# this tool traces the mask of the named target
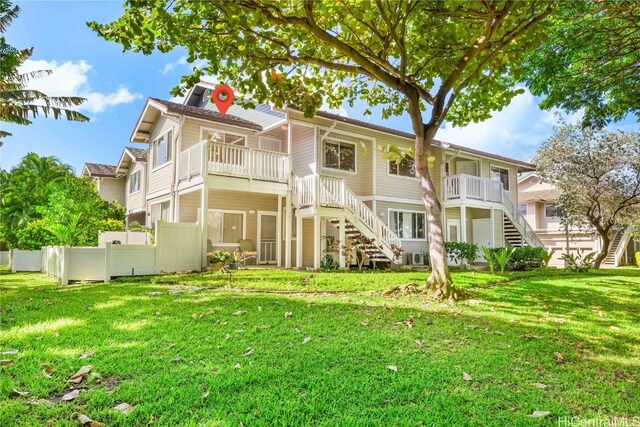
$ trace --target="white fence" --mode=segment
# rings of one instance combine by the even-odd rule
[[[99,281],[108,282],[112,277],[119,276],[158,274],[164,272],[178,272],[199,270],[201,263],[201,237],[199,224],[156,222],[156,237],[154,245],[117,244],[106,242],[103,247],[73,247],[49,246],[37,251],[12,250],[12,271],[41,271],[65,284],[72,280]]]
[[[41,271],[42,265],[42,250],[26,250],[12,249],[10,257],[10,267],[13,272],[20,271],[32,272],[33,271]]]
[[[9,265],[10,253],[9,251],[0,251],[0,265]]]
[[[117,241],[124,245],[143,245],[151,243],[151,237],[149,233],[142,231],[110,231],[99,233],[98,240],[98,247],[104,248],[106,243]]]

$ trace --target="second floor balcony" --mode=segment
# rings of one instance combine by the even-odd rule
[[[179,182],[208,174],[245,178],[272,182],[287,183],[290,175],[289,154],[252,148],[239,145],[223,143],[215,143],[207,141],[203,141],[181,152],[179,156],[178,173]]]

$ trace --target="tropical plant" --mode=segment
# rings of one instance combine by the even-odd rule
[[[496,252],[497,251],[492,248],[488,248],[483,246],[481,249],[483,253],[484,257],[488,264],[490,269],[490,272],[493,273],[495,272],[495,266],[497,263],[497,259]]]
[[[500,268],[500,273],[504,273],[516,249],[517,248],[509,248],[503,247],[496,251],[495,252],[495,260]]]
[[[513,248],[513,253],[508,266],[506,267],[510,270],[519,271],[528,271],[540,268],[542,265],[541,257],[546,254],[545,248],[539,247],[523,246]]]
[[[48,230],[55,236],[57,245],[68,246],[75,246],[79,244],[82,233],[81,215],[77,214],[71,217],[70,223],[64,224],[55,224],[48,226]]]
[[[470,263],[474,261],[477,255],[478,247],[476,244],[463,242],[457,242],[449,241],[445,243],[445,247],[447,255],[457,264]]]
[[[309,118],[326,102],[332,107],[361,100],[372,106],[382,105],[382,117],[408,113],[415,134],[413,155],[416,175],[429,220],[427,234],[432,271],[424,288],[440,298],[455,298],[445,253],[441,209],[430,172],[434,138],[445,119],[457,126],[489,118],[492,111],[500,110],[525,89],[518,86],[527,52],[535,50],[544,39],[548,18],[555,4],[547,1],[474,2],[390,1],[365,2],[307,1],[274,2],[258,0],[237,2],[222,0],[202,2],[175,0],[168,9],[165,2],[127,2],[123,16],[109,24],[89,23],[90,27],[107,40],[119,42],[125,49],[150,54],[156,49],[167,52],[177,47],[185,47],[190,62],[206,60],[204,67],[193,67],[192,74],[181,78],[181,86],[174,89],[174,96],[199,82],[203,75],[213,75],[246,95],[239,101],[246,105],[269,101],[276,106],[295,105]]]
[[[51,74],[51,70],[42,70],[20,73],[19,68],[33,55],[33,48],[18,49],[8,44],[4,35],[13,20],[18,17],[20,10],[19,6],[13,6],[9,0],[0,0],[0,121],[24,125],[32,124],[32,119],[40,115],[56,119],[65,118],[71,121],[89,121],[88,117],[71,109],[82,104],[86,99],[78,97],[71,97],[49,96],[39,91],[26,88],[30,80],[44,77]],[[12,135],[8,132],[0,130],[0,139]]]
[[[225,263],[225,264],[231,260],[231,255],[229,252],[217,250],[213,252],[210,256],[210,261],[212,264]]]
[[[540,267],[541,269],[545,269],[548,268],[550,262],[553,256],[556,251],[556,249],[551,249],[550,251],[546,251],[544,250],[540,251],[538,255],[539,255]]]
[[[566,263],[565,270],[575,272],[587,272],[593,267],[595,262],[596,252],[591,252],[583,257],[579,252],[575,255],[570,253],[566,253],[561,256],[561,259]]]

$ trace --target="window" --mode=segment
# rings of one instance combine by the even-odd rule
[[[140,172],[139,170],[130,175],[129,182],[129,194],[137,193],[140,189]]]
[[[246,140],[245,136],[241,135],[227,133],[219,131],[207,129],[202,129],[201,136],[202,140],[207,140],[211,142],[218,143],[230,144],[242,146],[246,146]]]
[[[399,163],[395,161],[389,161],[389,174],[407,177],[415,177],[415,164],[413,159],[408,158],[404,157]]]
[[[355,161],[356,163],[356,148],[355,144],[326,139],[325,144],[324,167],[350,172],[355,172],[356,168]]]
[[[500,181],[503,185],[504,190],[509,190],[509,171],[506,169],[491,166],[491,179],[496,181]]]
[[[397,234],[400,239],[425,239],[425,231],[426,227],[425,218],[425,214],[420,212],[411,212],[390,210],[389,215],[390,227],[393,232]]]
[[[527,204],[519,204],[518,207],[519,212],[523,215],[527,215]]]
[[[172,131],[169,132],[160,137],[153,142],[153,167],[155,168],[163,165],[171,161],[172,157],[171,147],[172,141]]]
[[[170,205],[170,201],[168,200],[163,202],[151,205],[151,227],[155,229],[155,224],[157,220],[164,221],[169,221]]]
[[[554,218],[558,217],[558,209],[556,205],[557,204],[545,204],[545,217],[548,218]]]
[[[244,212],[230,211],[214,211],[210,210],[208,214],[208,236],[212,244],[238,245],[244,237],[245,227],[245,217]]]

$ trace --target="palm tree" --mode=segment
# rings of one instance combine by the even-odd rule
[[[33,48],[17,49],[7,43],[4,34],[12,22],[18,15],[20,10],[18,6],[12,6],[9,0],[0,0],[0,121],[18,124],[27,125],[32,123],[32,119],[40,115],[47,117],[51,116],[55,119],[65,118],[71,121],[89,121],[88,117],[69,108],[81,105],[86,99],[78,97],[57,97],[49,96],[39,91],[24,88],[30,80],[44,77],[51,74],[51,70],[40,70],[27,73],[19,73],[18,69],[33,53]],[[0,131],[0,138],[12,135],[5,131]]]

